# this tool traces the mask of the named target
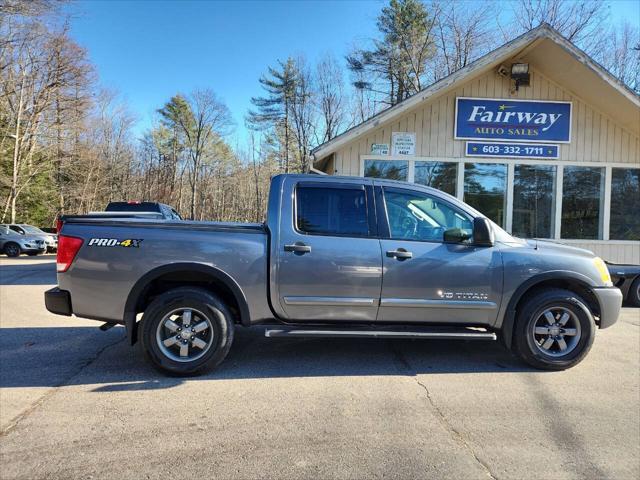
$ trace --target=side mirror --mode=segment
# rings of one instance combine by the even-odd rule
[[[495,235],[488,219],[483,217],[475,217],[473,224],[473,241],[474,245],[480,246],[484,246],[489,247],[494,245],[495,239]]]
[[[465,230],[458,228],[452,228],[444,231],[443,236],[443,241],[446,243],[461,243],[472,237]]]

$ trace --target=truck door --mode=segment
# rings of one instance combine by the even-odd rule
[[[272,250],[276,257],[276,272],[271,287],[277,289],[279,307],[287,319],[301,321],[334,320],[355,321],[376,321],[382,278],[382,263],[379,240],[376,231],[372,182],[368,180],[318,181],[303,180],[299,177],[289,177],[284,185],[277,243]]]
[[[376,186],[376,198],[386,212],[386,218],[382,214],[383,232],[381,241],[384,275],[378,320],[385,321],[473,324],[478,325],[493,324],[496,319],[502,291],[502,263],[499,250],[494,247],[475,246],[471,243],[443,243],[443,234],[445,230],[454,228],[461,229],[471,236],[473,229],[473,219],[453,204],[440,197],[414,190]]]

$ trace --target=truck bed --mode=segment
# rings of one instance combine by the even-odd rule
[[[229,273],[229,277],[247,297],[250,318],[259,319],[272,317],[267,298],[267,269],[268,253],[267,228],[264,224],[244,223],[178,221],[144,218],[138,216],[106,218],[101,215],[63,216],[62,234],[83,239],[83,244],[69,270],[58,275],[59,288],[71,292],[72,311],[77,316],[121,323],[127,316],[138,312],[126,312],[128,298],[143,279],[148,280],[150,275],[181,275],[193,279],[198,279],[198,268],[203,274],[209,269]]]

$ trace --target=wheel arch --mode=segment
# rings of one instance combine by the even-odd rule
[[[509,301],[504,315],[502,324],[500,328],[502,340],[507,348],[511,348],[513,341],[513,336],[515,323],[519,309],[522,305],[528,296],[537,291],[547,288],[560,288],[574,292],[583,298],[594,316],[600,316],[600,306],[597,299],[591,290],[595,286],[587,277],[571,272],[547,272],[530,278],[519,286],[512,295]]]
[[[220,296],[227,303],[234,313],[238,322],[245,326],[250,325],[250,314],[246,298],[242,290],[235,280],[227,273],[215,267],[198,263],[183,262],[160,266],[146,273],[135,283],[128,296],[125,304],[124,319],[127,335],[132,345],[137,341],[136,317],[138,313],[143,311],[154,297],[168,290],[182,286],[191,286],[204,288]]]
[[[22,246],[17,242],[12,240],[8,240],[10,241],[5,242],[2,247],[2,252],[5,253],[6,251],[7,246],[12,245],[18,246],[17,247],[20,255],[21,252],[22,254]]]

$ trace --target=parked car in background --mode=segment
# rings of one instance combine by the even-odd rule
[[[127,202],[110,202],[105,209],[106,212],[138,213],[155,213],[159,214],[164,218],[168,220],[183,220],[175,209],[168,205],[156,202],[149,202],[129,201]]]
[[[13,230],[7,225],[2,224],[0,227],[0,251],[10,257],[16,257],[23,253],[31,256],[40,254],[46,252],[46,245],[44,239],[40,236],[34,235],[27,233],[19,233]]]
[[[8,224],[9,229],[19,234],[24,235],[26,234],[38,237],[43,239],[46,247],[47,252],[57,252],[57,236],[46,232],[37,227],[31,225],[25,224]]]
[[[618,264],[607,262],[608,269],[612,278],[613,285],[620,289],[626,302],[631,305],[636,307],[640,307],[640,265]]]

